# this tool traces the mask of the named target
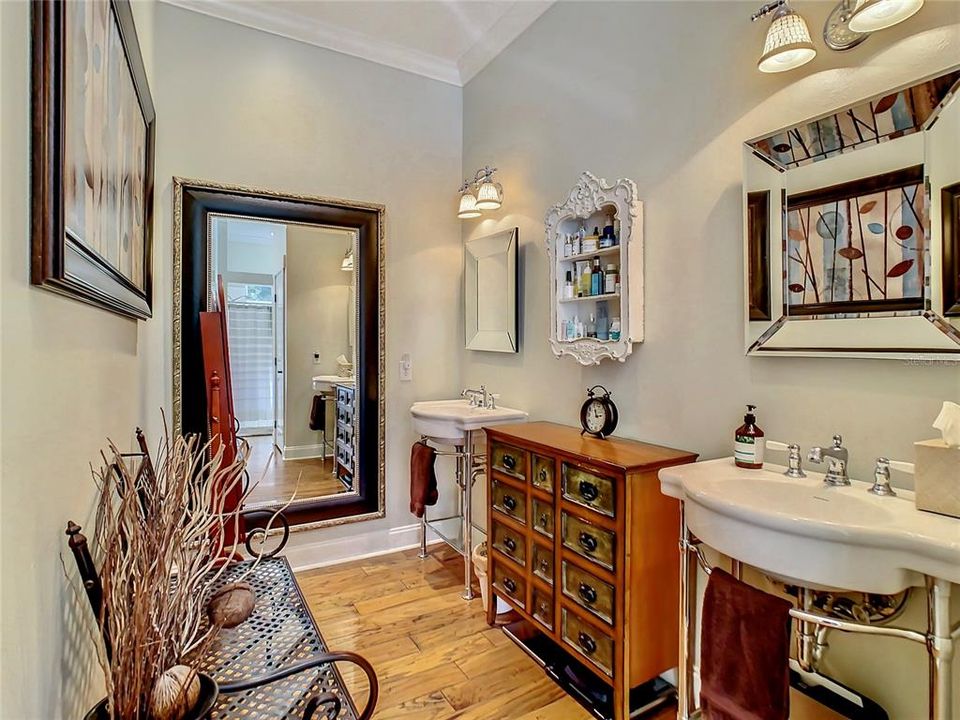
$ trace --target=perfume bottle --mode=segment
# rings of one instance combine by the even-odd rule
[[[565,282],[563,288],[563,299],[572,299],[574,296],[574,288],[572,280],[572,271],[567,270],[565,274]]]

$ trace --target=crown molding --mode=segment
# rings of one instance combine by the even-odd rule
[[[268,8],[253,2],[232,2],[228,0],[160,0],[167,4],[284,37],[410,72],[457,86],[462,85],[457,64],[450,60],[380,40],[376,40],[364,34],[338,26],[313,22],[307,25],[300,16],[277,8]]]
[[[554,0],[535,0],[515,2],[507,12],[457,60],[453,60],[374,38],[363,33],[336,25],[313,22],[307,23],[297,14],[271,6],[270,2],[237,2],[233,0],[159,0],[166,4],[377,63],[461,87],[479,72],[552,5]]]

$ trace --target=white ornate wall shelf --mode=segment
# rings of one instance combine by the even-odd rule
[[[615,359],[622,362],[632,353],[633,344],[643,341],[643,256],[642,203],[637,197],[637,187],[630,179],[619,179],[613,184],[584,171],[564,201],[550,208],[545,218],[546,242],[550,268],[551,308],[550,344],[555,356],[570,355],[583,365],[598,365],[602,359]],[[579,282],[584,264],[594,265],[596,259],[604,271],[599,290],[593,292]],[[588,244],[596,234],[603,238],[596,249],[578,247],[575,241],[567,248],[567,238],[579,235],[582,227]],[[616,267],[617,283],[611,287],[607,271],[609,265]],[[573,286],[572,298],[566,288],[568,273]],[[619,337],[616,336],[614,320],[619,320]],[[614,244],[610,243],[611,228]]]

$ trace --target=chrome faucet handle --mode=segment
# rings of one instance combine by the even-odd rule
[[[843,449],[842,440],[842,436],[839,434],[834,434],[833,437],[833,448],[838,450]]]
[[[875,480],[873,486],[867,491],[878,496],[897,496],[890,483],[890,460],[884,457],[877,458],[874,476]]]
[[[783,474],[788,477],[796,479],[806,478],[806,474],[802,468],[802,460],[800,450],[800,445],[793,443],[788,445],[788,468]]]

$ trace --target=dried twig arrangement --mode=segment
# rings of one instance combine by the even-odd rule
[[[150,697],[161,675],[180,663],[212,639],[219,628],[203,622],[207,597],[238,548],[224,546],[226,537],[239,538],[239,503],[236,511],[224,512],[225,499],[238,487],[242,487],[245,461],[242,455],[233,463],[224,465],[222,449],[213,451],[194,436],[172,438],[167,431],[155,463],[146,453],[138,464],[110,443],[109,456],[104,453],[104,467],[94,473],[99,489],[98,508],[93,547],[100,569],[103,597],[99,621],[102,636],[98,654],[105,678],[111,717],[117,720],[146,720],[150,715]]]

